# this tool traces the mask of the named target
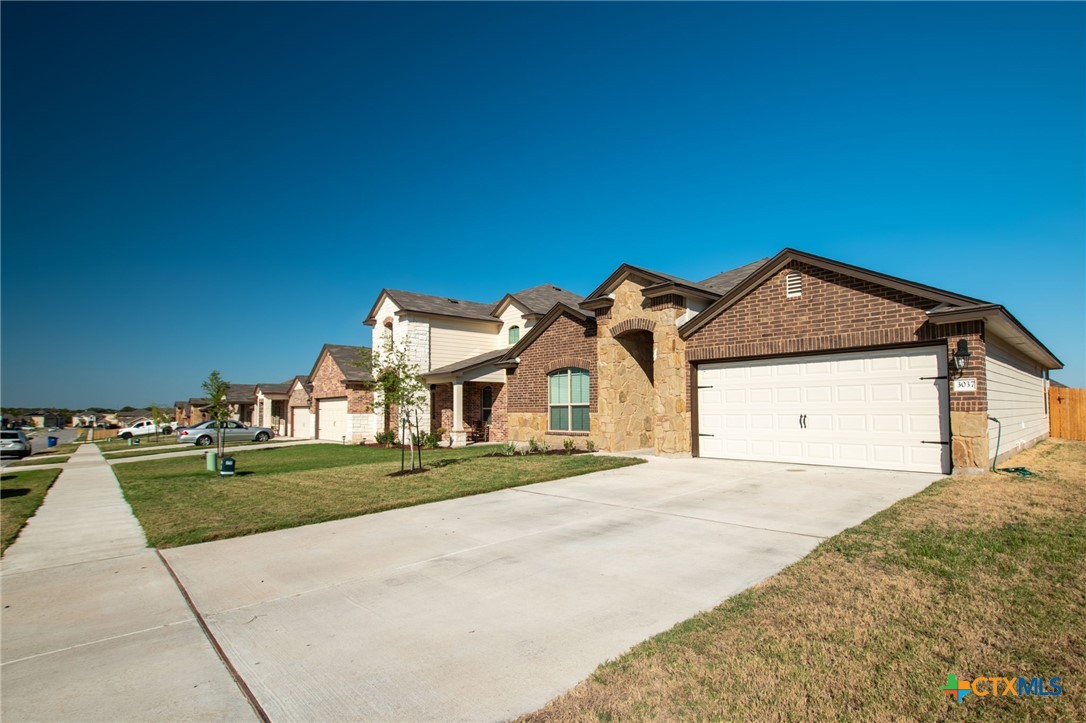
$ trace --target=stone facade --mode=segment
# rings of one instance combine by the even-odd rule
[[[570,314],[562,314],[529,346],[521,353],[519,366],[508,370],[505,391],[507,410],[507,439],[517,441],[544,440],[553,447],[560,447],[565,438],[591,438],[596,445],[600,446],[598,405],[597,332],[595,320],[590,317],[582,320]],[[590,432],[562,432],[548,433],[549,407],[548,374],[559,369],[571,367],[587,369],[589,373],[589,398]]]
[[[936,325],[925,314],[939,302],[800,262],[792,262],[685,340],[687,361],[721,361],[772,356],[923,344],[946,344],[948,358],[952,357],[960,340],[965,339],[971,355],[962,376],[977,379],[976,392],[949,392],[953,463],[956,468],[982,468],[988,460],[986,364],[982,321]],[[791,272],[801,273],[802,292],[799,297],[787,298],[784,278]],[[689,383],[684,392],[688,403],[692,400]]]
[[[607,310],[596,315],[599,328],[598,361],[600,371],[599,434],[603,448],[613,451],[628,451],[648,448],[659,454],[689,454],[691,423],[686,395],[688,369],[684,354],[686,345],[678,335],[677,320],[685,313],[685,300],[672,294],[648,301],[641,292],[645,285],[630,277],[613,291],[614,302]]]

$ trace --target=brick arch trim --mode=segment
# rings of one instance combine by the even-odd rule
[[[652,333],[655,328],[656,322],[648,319],[640,318],[630,318],[617,323],[610,327],[612,337],[617,337],[628,332],[640,330]]]
[[[577,368],[591,371],[591,366],[589,360],[577,357],[563,357],[547,363],[544,368],[545,373],[549,374],[560,369],[569,368]]]

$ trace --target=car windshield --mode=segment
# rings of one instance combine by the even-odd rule
[[[6,431],[1,433],[0,434],[0,438],[5,439],[20,439],[19,432],[10,432]]]

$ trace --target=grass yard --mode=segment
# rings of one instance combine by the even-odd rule
[[[43,457],[28,457],[18,461],[10,463],[10,466],[16,466],[20,467],[40,465],[66,463],[71,455],[64,454],[64,455],[55,456],[51,455]]]
[[[208,451],[215,451],[215,444],[208,447],[200,447],[194,444],[175,445],[165,448],[153,446],[149,448],[142,444],[137,447],[126,447],[124,451],[103,451],[103,456],[109,459],[136,457],[157,454],[166,454],[174,452],[190,452],[195,450]],[[279,442],[295,441],[290,438],[282,438],[280,439],[273,439],[266,442],[253,442],[245,441],[229,442],[225,445],[228,449],[259,444],[273,444]]]
[[[716,720],[1001,720],[1086,720],[1086,443],[1050,440],[1006,462],[1006,467],[1025,467],[1041,475],[1027,479],[1002,473],[947,479],[823,543],[811,555],[772,578],[651,639],[597,669],[591,677],[523,721]],[[952,672],[962,681],[985,677],[1062,677],[1062,697],[968,696],[957,704],[940,690]],[[990,691],[992,683],[981,683],[980,692]]]
[[[29,470],[14,472],[4,472],[0,477],[0,552],[5,551],[15,540],[28,519],[32,516],[41,504],[48,490],[59,475],[61,470]]]
[[[182,457],[117,465],[113,469],[152,546],[171,547],[315,523],[567,477],[640,463],[638,459],[587,455],[484,458],[497,449],[491,446],[451,450],[429,450],[423,453],[429,472],[391,478],[400,468],[400,451],[353,446],[302,445],[282,448],[233,452],[239,474],[225,479],[206,471],[204,457]]]

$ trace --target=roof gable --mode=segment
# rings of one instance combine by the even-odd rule
[[[514,300],[531,314],[541,316],[547,313],[555,304],[560,302],[572,306],[580,303],[584,299],[580,295],[570,292],[552,284],[543,284],[505,295],[490,311],[492,316],[498,317]]]
[[[307,379],[313,379],[325,357],[330,357],[342,374],[346,382],[372,382],[373,378],[369,371],[358,363],[362,360],[363,355],[371,353],[370,347],[344,345],[324,344]]]
[[[786,248],[772,258],[758,266],[750,273],[733,285],[731,289],[697,316],[679,328],[680,337],[686,339],[761,285],[793,261],[800,262],[942,303],[958,306],[981,304],[985,302],[943,290],[817,256],[792,249]]]
[[[591,317],[573,306],[560,302],[552,307],[549,312],[533,326],[529,330],[520,340],[506,351],[497,361],[504,362],[515,362],[516,358],[538,338],[542,335],[551,324],[564,314],[570,315],[582,322]]]

